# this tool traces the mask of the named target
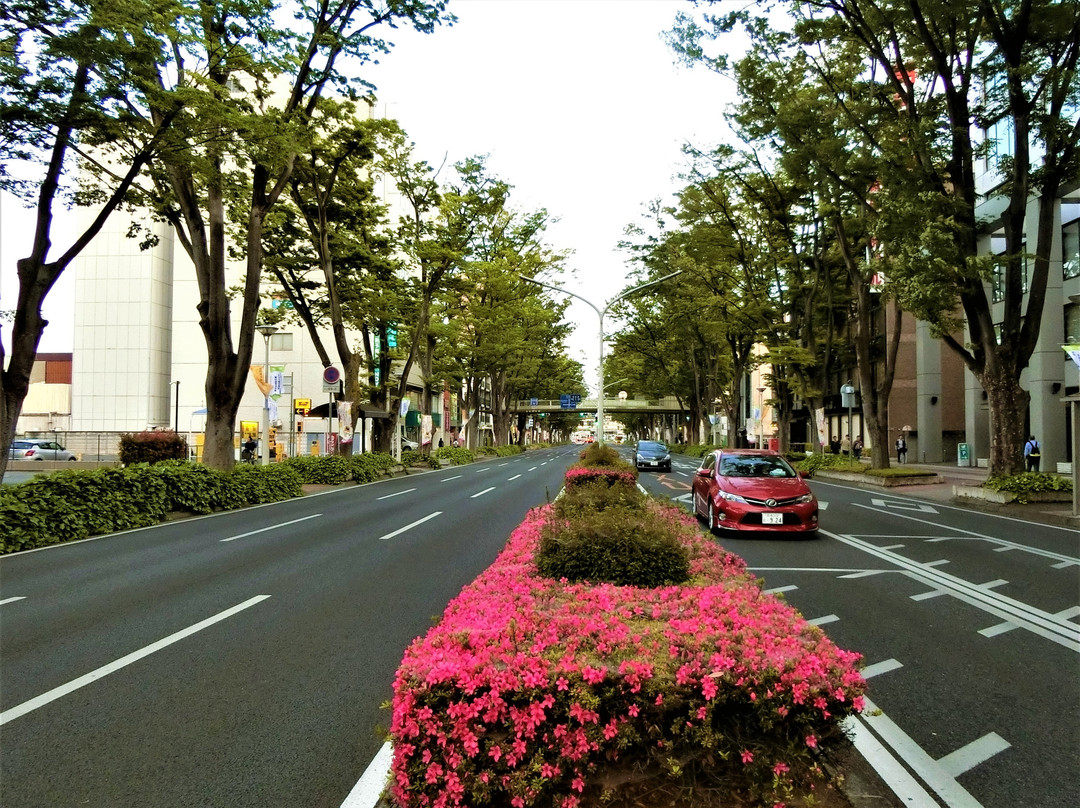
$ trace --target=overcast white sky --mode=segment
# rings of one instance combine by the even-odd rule
[[[616,246],[626,225],[639,219],[643,204],[656,197],[667,197],[682,184],[676,178],[683,165],[680,147],[687,142],[704,147],[727,139],[722,114],[730,99],[730,84],[707,71],[678,66],[662,38],[678,11],[693,9],[683,0],[451,0],[450,7],[460,22],[426,37],[403,31],[390,32],[397,47],[363,75],[378,86],[378,96],[416,144],[419,156],[434,164],[457,162],[471,155],[487,154],[490,171],[515,187],[514,204],[527,211],[542,206],[561,221],[549,230],[548,240],[554,248],[574,251],[569,265],[577,271],[569,286],[601,308],[625,285],[629,270]],[[0,203],[0,308],[15,307],[15,259],[25,254],[26,230],[17,204],[9,198]],[[587,305],[575,302],[568,315],[577,326],[570,351],[586,365],[586,380],[595,379],[598,317]],[[47,315],[52,321],[41,346],[42,351],[72,351],[70,277],[55,292]],[[56,246],[67,246],[58,234]]]

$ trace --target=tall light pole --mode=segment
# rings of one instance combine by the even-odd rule
[[[269,390],[264,397],[263,429],[262,454],[261,465],[269,465],[270,459]],[[264,382],[270,385],[269,352],[269,339],[278,329],[276,325],[264,324],[256,327],[259,333],[263,335],[265,348],[264,359]]]
[[[756,388],[759,393],[759,434],[758,449],[764,449],[764,416],[763,395],[766,388],[764,386],[760,386]]]
[[[597,411],[598,433],[597,437],[598,443],[603,444],[604,440],[604,368],[603,364],[605,336],[604,331],[604,316],[613,305],[625,298],[639,291],[675,277],[683,271],[679,270],[660,278],[629,289],[614,298],[602,309],[590,301],[576,293],[562,287],[546,283],[530,277],[519,275],[522,280],[575,297],[590,306],[597,313],[599,320],[599,346]]]

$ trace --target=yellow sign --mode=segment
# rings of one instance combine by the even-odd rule
[[[252,440],[259,440],[260,424],[256,421],[241,421],[241,438],[243,441]]]
[[[311,408],[311,399],[307,398],[298,398],[294,400],[294,413],[297,415],[306,416]]]

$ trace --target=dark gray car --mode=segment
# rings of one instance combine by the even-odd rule
[[[651,469],[671,471],[671,457],[670,452],[666,444],[656,441],[639,441],[635,450],[635,464],[638,470]]]

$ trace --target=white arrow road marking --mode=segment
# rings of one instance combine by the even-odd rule
[[[269,595],[258,595],[202,621],[153,643],[54,689],[0,713],[0,725],[26,714],[131,664],[162,649],[269,598]]]
[[[395,531],[380,537],[380,540],[387,540],[396,536],[410,529],[426,522],[442,514],[442,512],[435,512],[427,516],[417,520]]]
[[[874,498],[870,500],[875,507],[935,514],[940,513],[934,507],[926,504],[913,502],[903,502],[899,501]]]

